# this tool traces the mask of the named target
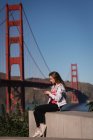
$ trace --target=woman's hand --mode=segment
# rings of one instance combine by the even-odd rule
[[[44,94],[48,95],[52,92],[49,91],[45,91]]]

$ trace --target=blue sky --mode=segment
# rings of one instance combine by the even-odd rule
[[[27,0],[21,0],[22,3],[26,14],[29,20],[29,22],[35,37],[38,43],[40,49],[51,71],[58,71],[64,80],[70,80],[70,65],[76,63],[77,63],[78,67],[78,69],[79,81],[93,84],[93,0],[31,0],[25,1]],[[7,0],[9,4],[19,3],[21,1],[19,0]],[[40,63],[40,67],[47,77],[48,76],[48,72]],[[31,42],[28,42],[31,38],[28,34],[24,33],[25,34],[26,42],[27,40],[29,46]],[[7,1],[1,0],[0,5],[0,9],[7,3],[5,2]],[[26,23],[24,26],[24,32],[26,32]]]

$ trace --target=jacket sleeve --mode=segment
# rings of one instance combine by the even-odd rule
[[[61,101],[60,100],[62,97],[62,92],[66,91],[65,90],[63,86],[59,86],[57,89],[56,95],[54,95],[51,93],[49,94],[49,98],[50,96],[53,100],[57,101]]]

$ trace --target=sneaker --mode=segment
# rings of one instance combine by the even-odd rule
[[[40,126],[41,131],[40,136],[40,137],[44,135],[46,128],[47,127],[46,124],[41,123]]]
[[[31,137],[40,137],[41,133],[40,129],[38,128],[37,128],[33,136]]]

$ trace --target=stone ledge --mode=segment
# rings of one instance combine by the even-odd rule
[[[57,138],[62,138],[79,139],[93,139],[93,112],[87,112],[71,111],[66,111],[62,112],[46,113],[46,117],[47,131],[46,137]],[[35,130],[35,122],[34,118],[33,113],[32,111],[29,111],[29,136],[30,138],[33,134]]]

